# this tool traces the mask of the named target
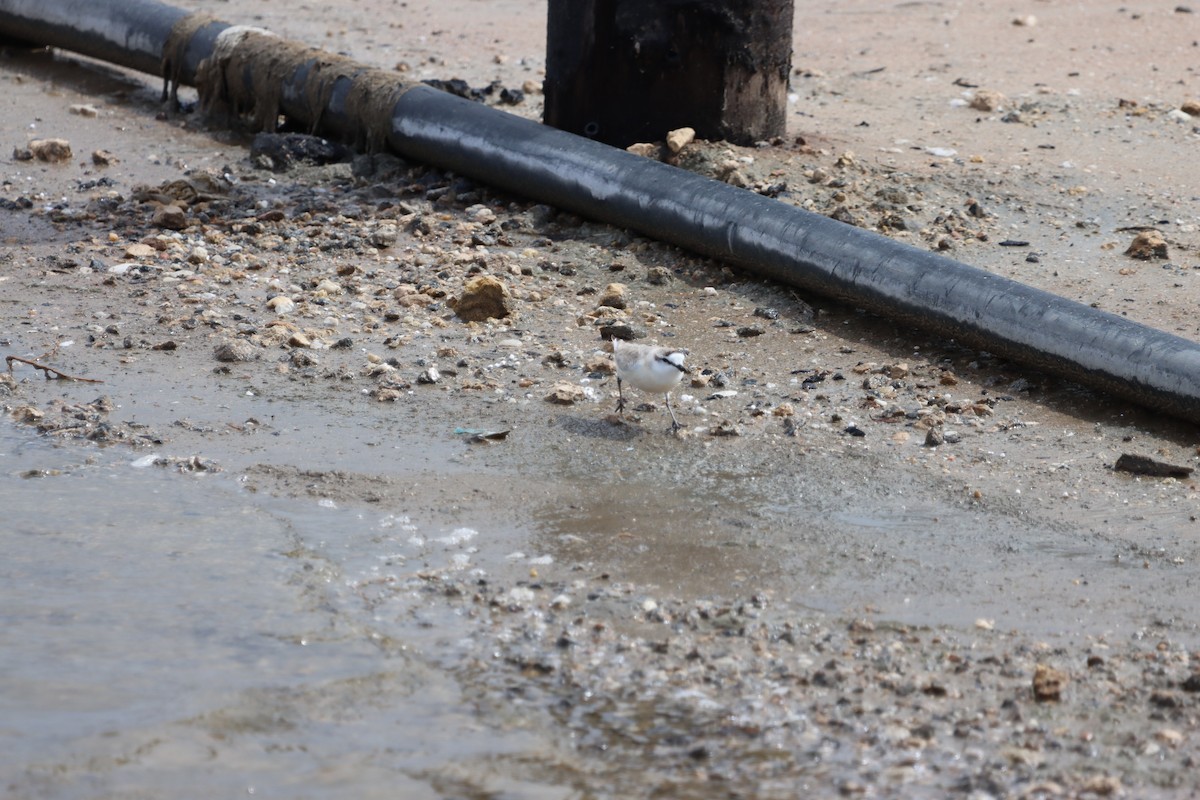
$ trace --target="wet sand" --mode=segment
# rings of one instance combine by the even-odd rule
[[[356,795],[556,797],[976,796],[1189,796],[1196,735],[1196,488],[1192,478],[1136,478],[1111,467],[1127,451],[1190,467],[1197,462],[1194,428],[860,310],[743,276],[709,260],[417,165],[383,159],[272,172],[249,159],[248,139],[184,118],[159,119],[153,83],[63,57],[7,51],[1,64],[8,146],[42,135],[70,138],[76,157],[62,165],[7,161],[2,280],[3,350],[104,384],[51,381],[20,363],[6,385],[3,493],[11,524],[8,586],[10,682],[6,789],[15,796],[163,795],[185,784],[295,796]],[[1184,175],[1200,123],[1176,112],[1195,95],[1193,15],[1173,10],[853,3],[799,20],[789,141],[765,149],[695,143],[684,166],[711,175],[732,158],[749,186],[830,215],[1194,339],[1200,203]],[[520,87],[540,80],[544,8],[535,3],[282,5],[194,4],[231,21],[252,22],[414,76]],[[598,324],[613,321],[690,350],[693,379],[673,395],[684,433],[673,437],[659,397],[621,420]],[[510,317],[466,324],[448,306],[480,273],[507,285]],[[188,203],[181,231],[152,224],[170,182],[205,177],[208,199]],[[1162,230],[1169,257],[1142,262],[1123,254],[1137,225]],[[184,670],[194,691],[175,689],[182,668],[163,653],[209,653]],[[983,87],[1006,96],[993,111],[969,106]],[[112,564],[93,596],[84,564]],[[532,93],[510,111],[537,118],[540,100]],[[627,308],[598,305],[615,282]],[[118,156],[106,169],[89,163],[95,148]],[[460,429],[509,433],[475,444]],[[929,428],[955,434],[928,448]]]

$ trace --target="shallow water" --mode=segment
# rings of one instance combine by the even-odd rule
[[[133,468],[129,451],[60,449],[8,424],[0,426],[0,498],[6,513],[0,551],[0,770],[10,797],[83,797],[108,792],[162,792],[202,780],[206,793],[284,790],[311,796],[339,796],[352,772],[357,796],[440,796],[425,778],[465,759],[538,752],[534,737],[493,735],[499,720],[481,723],[459,686],[393,636],[384,647],[351,587],[399,548],[436,560],[441,550],[459,550],[464,542],[416,544],[414,527],[389,516],[368,520],[316,500],[295,502],[255,497],[226,476],[179,475],[157,467]]]
[[[0,770],[13,797],[84,797],[106,792],[158,793],[198,780],[209,790],[338,797],[351,784],[359,796],[501,796],[569,797],[578,754],[543,708],[516,703],[503,672],[490,674],[477,623],[422,589],[420,575],[441,573],[507,585],[540,572],[568,586],[573,575],[607,574],[637,587],[634,599],[768,596],[776,611],[803,619],[827,613],[971,630],[977,619],[1043,636],[1128,636],[1150,623],[1194,618],[1190,572],[1156,557],[1151,571],[1121,536],[954,501],[933,488],[840,480],[805,469],[805,460],[713,470],[701,448],[666,437],[640,436],[636,451],[622,438],[582,437],[560,419],[560,436],[518,436],[498,447],[442,443],[425,447],[410,469],[379,473],[391,447],[343,448],[331,456],[339,469],[368,468],[376,473],[313,471],[293,437],[270,437],[247,453],[212,439],[204,455],[231,465],[229,473],[183,474],[161,466],[134,467],[146,453],[121,447],[55,446],[26,428],[0,425],[0,502],[5,510],[0,559]],[[283,413],[325,459],[325,442],[348,442],[344,424],[371,426],[370,420],[304,425],[300,407]],[[518,464],[544,465],[516,477]],[[274,466],[235,465],[248,457]]]

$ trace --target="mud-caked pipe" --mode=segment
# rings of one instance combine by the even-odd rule
[[[62,47],[152,73],[161,73],[163,60],[171,61],[174,80],[192,84],[206,59],[234,59],[239,68],[222,74],[224,82],[247,82],[233,92],[252,97],[263,92],[251,85],[265,73],[279,75],[272,96],[282,112],[317,131],[359,141],[383,141],[400,156],[435,165],[532,199],[642,233],[789,285],[835,298],[1200,424],[1200,344],[732,186],[422,86],[401,87],[392,75],[312,50],[282,61],[253,36],[244,36],[227,23],[195,18],[152,0],[78,0],[64,3],[0,0],[0,34],[37,43]],[[55,8],[64,5],[86,7],[87,28]],[[324,70],[320,91],[303,88]],[[278,39],[280,50],[300,47]],[[255,49],[238,55],[243,40]]]

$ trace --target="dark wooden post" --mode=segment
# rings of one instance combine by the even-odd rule
[[[662,140],[667,131],[686,126],[694,128],[700,138],[747,144],[785,134],[787,92],[792,50],[793,0],[549,0],[547,70],[544,86],[546,124],[621,147],[637,142]]]

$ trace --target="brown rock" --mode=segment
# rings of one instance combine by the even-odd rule
[[[1116,797],[1124,794],[1124,788],[1120,776],[1094,776],[1085,780],[1080,788],[1082,792],[1096,795],[1102,797]]]
[[[597,356],[585,361],[584,370],[587,373],[605,374],[610,375],[615,373],[615,364],[613,360],[607,356]]]
[[[1181,106],[1182,111],[1192,116],[1200,116],[1200,100],[1191,99],[1184,102]]]
[[[581,387],[568,383],[559,383],[554,385],[549,393],[545,396],[545,400],[554,404],[567,405],[573,404],[584,399],[585,393]]]
[[[142,259],[152,257],[157,251],[150,245],[140,242],[129,245],[125,250],[124,253],[127,258],[136,259]]]
[[[169,205],[159,208],[155,213],[150,223],[156,227],[174,230],[181,230],[187,227],[188,221],[184,211],[178,205]]]
[[[106,167],[119,162],[119,159],[110,151],[102,149],[94,150],[91,156],[93,164],[97,166]]]
[[[747,188],[750,184],[749,179],[739,170],[735,169],[723,176],[721,180],[726,183],[739,188]]]
[[[45,415],[43,411],[33,406],[18,406],[10,412],[10,416],[17,422],[25,424],[35,424],[43,419]]]
[[[1036,667],[1032,682],[1032,686],[1035,699],[1040,702],[1056,702],[1061,699],[1061,695],[1069,681],[1069,676],[1062,671],[1039,663]]]
[[[219,345],[214,350],[214,357],[221,362],[244,362],[254,360],[258,355],[258,350],[254,345],[242,340],[237,340]]]
[[[284,295],[278,295],[269,299],[266,304],[269,308],[279,314],[286,314],[295,310],[296,304],[292,299]]]
[[[988,112],[1000,111],[1008,102],[1007,98],[999,92],[993,90],[983,89],[979,89],[974,94],[970,102],[970,108],[981,111]]]
[[[678,153],[695,139],[695,129],[688,127],[683,127],[669,132],[666,137],[667,144],[672,153]]]
[[[657,159],[659,155],[659,145],[652,143],[634,143],[625,149],[632,154],[650,158]]]
[[[647,270],[646,278],[647,282],[653,285],[664,285],[670,282],[673,277],[670,270],[664,267],[658,266],[654,266]]]
[[[464,322],[479,322],[491,318],[505,318],[511,313],[508,303],[509,294],[507,289],[501,281],[491,275],[479,275],[468,281],[459,297],[449,299],[448,304]]]
[[[62,163],[70,160],[73,154],[68,140],[57,138],[33,140],[29,144],[29,150],[33,157],[41,161],[53,163]]]
[[[609,283],[599,297],[597,304],[599,306],[621,309],[627,308],[626,292],[627,288],[625,284],[621,283]]]
[[[397,295],[396,299],[398,304],[402,307],[408,308],[417,307],[426,307],[432,304],[434,299],[428,295],[420,293]]]
[[[1140,260],[1159,259],[1168,259],[1168,249],[1166,241],[1157,230],[1140,231],[1124,254]]]

